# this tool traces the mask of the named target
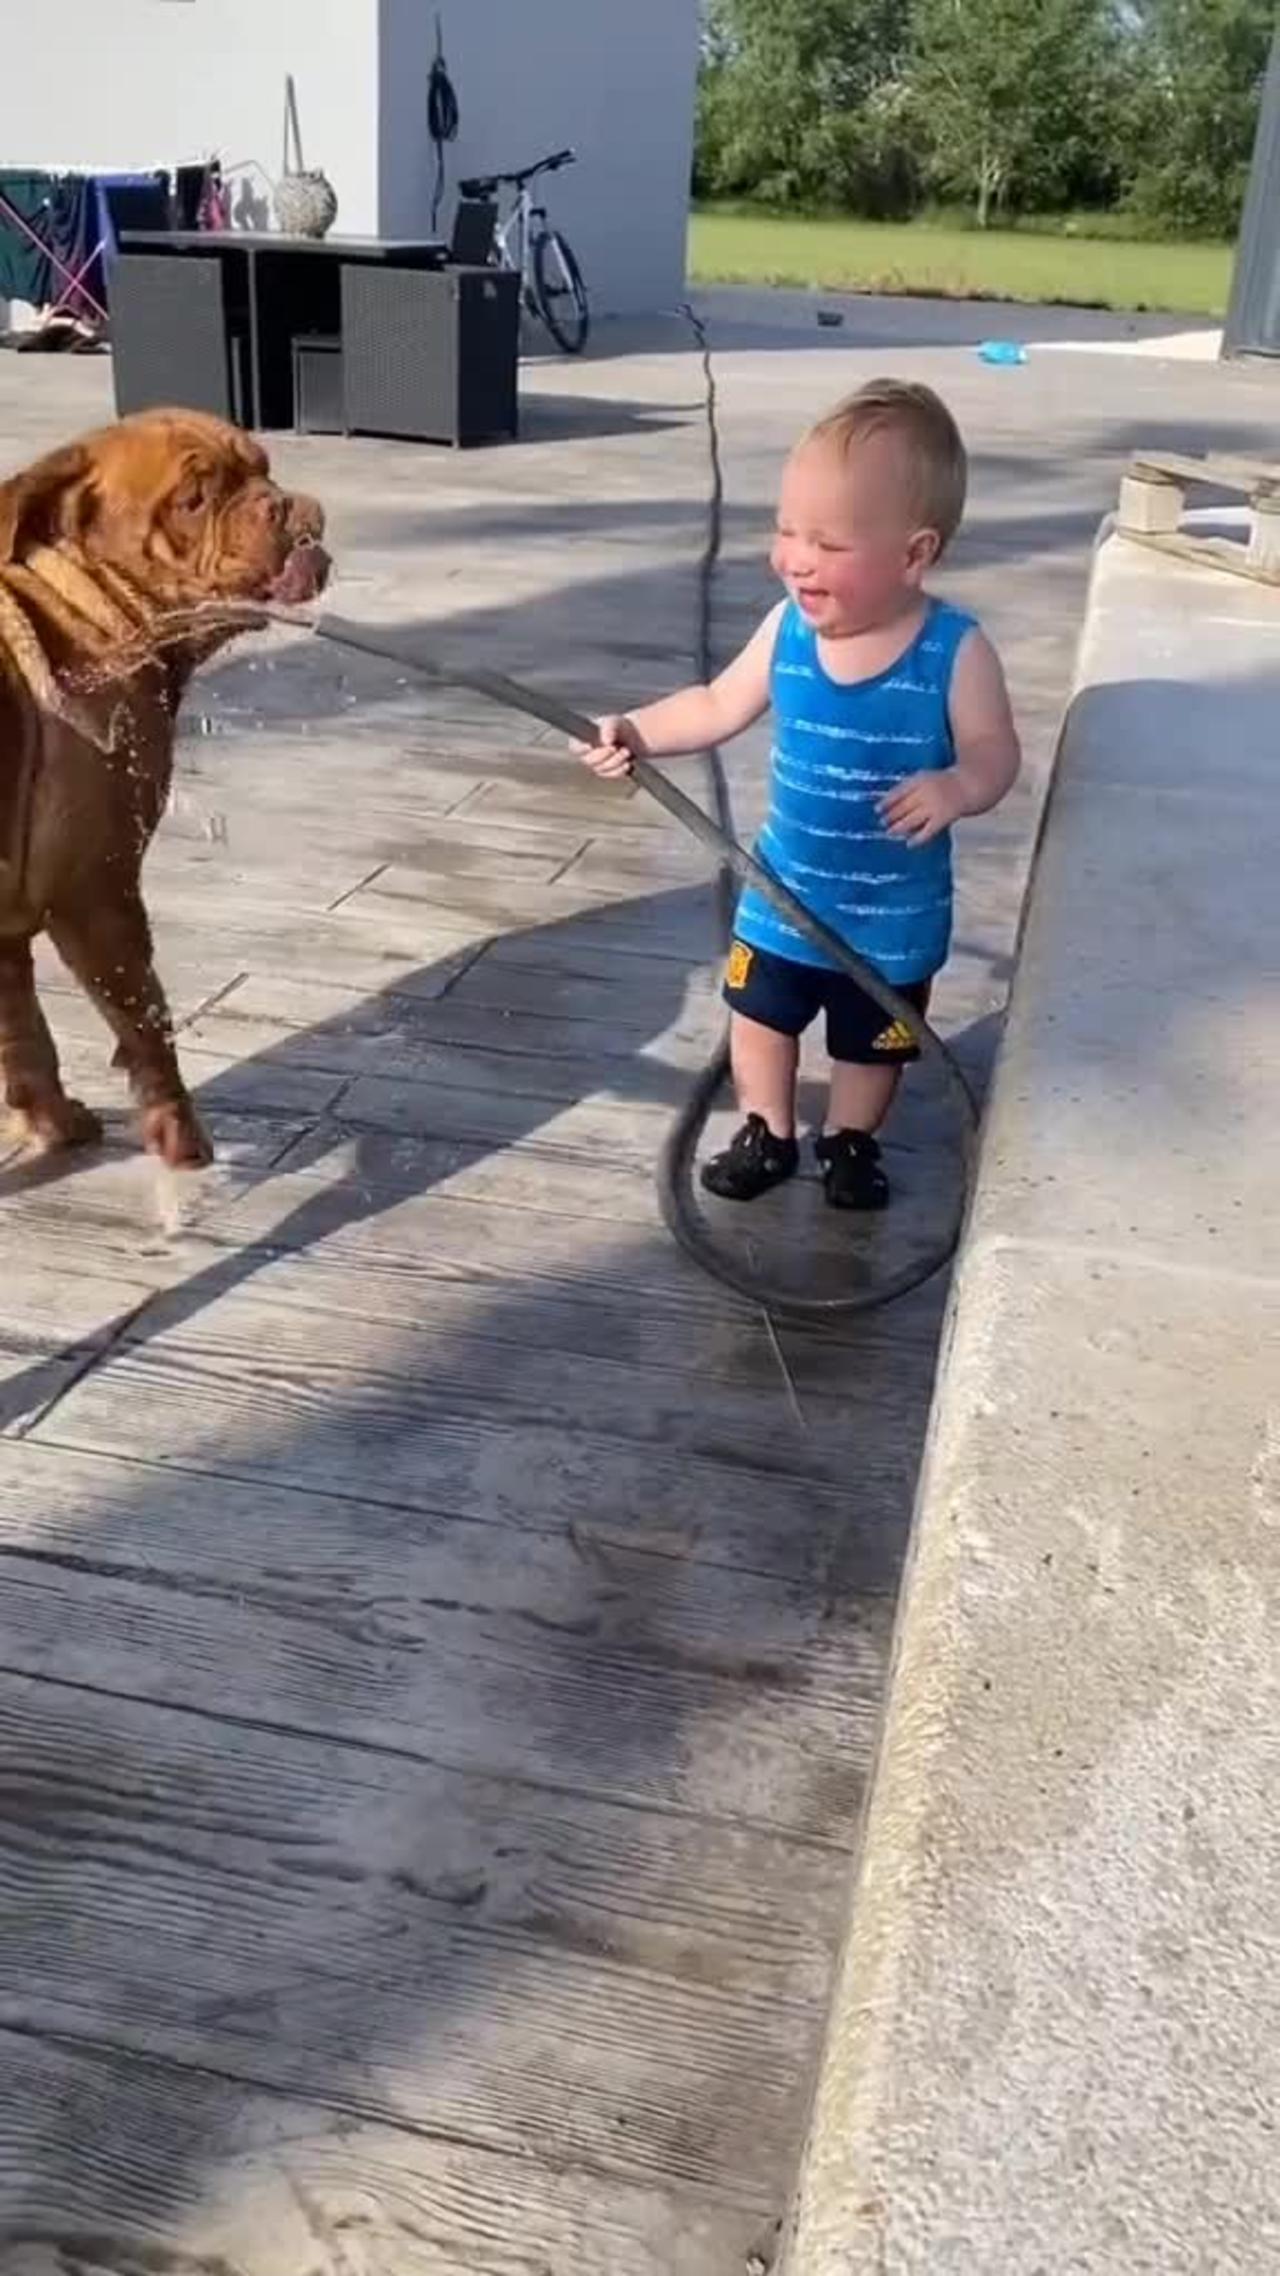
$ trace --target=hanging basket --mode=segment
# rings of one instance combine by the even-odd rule
[[[325,237],[337,216],[339,199],[325,173],[304,167],[294,80],[291,74],[286,77],[283,172],[274,189],[273,205],[278,228],[282,233],[318,239]]]

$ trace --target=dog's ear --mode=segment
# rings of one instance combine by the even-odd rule
[[[80,536],[87,524],[92,500],[93,464],[90,452],[78,442],[61,448],[0,485],[0,567],[20,560],[32,547]]]

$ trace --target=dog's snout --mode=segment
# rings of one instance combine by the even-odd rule
[[[281,573],[270,589],[272,598],[288,606],[296,606],[318,598],[328,584],[331,567],[330,557],[323,547],[311,538],[300,539],[293,545]]]
[[[295,543],[319,544],[325,532],[325,517],[323,509],[318,501],[304,494],[292,494],[288,501],[288,524],[289,532]]]

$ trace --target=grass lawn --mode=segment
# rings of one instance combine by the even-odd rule
[[[690,273],[695,282],[801,286],[886,293],[918,293],[1222,316],[1231,275],[1232,247],[1214,243],[1167,243],[1049,233],[1033,229],[979,231],[927,223],[886,224],[839,217],[797,218],[744,211],[703,210],[691,218]]]

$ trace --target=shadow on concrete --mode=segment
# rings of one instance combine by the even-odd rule
[[[1106,512],[1114,508],[1121,473],[1132,455],[1143,450],[1270,457],[1274,434],[1259,417],[1215,415],[1170,418],[1163,413],[1085,424],[1068,447],[1046,448],[1037,455],[1034,484],[1016,506],[1003,504],[1011,479],[1026,479],[1027,452],[979,441],[971,451],[970,510],[944,565],[943,576],[1002,558],[1024,560],[1072,552],[1082,562]],[[673,548],[687,543],[690,502],[675,495],[631,498],[622,512],[611,498],[552,496],[538,502],[539,541],[552,546],[615,534],[621,544],[637,533],[649,538],[669,532]],[[727,586],[750,564],[758,567],[762,609],[773,587],[766,560],[773,522],[770,500],[741,504],[729,499],[723,507],[718,606],[723,607]],[[377,549],[429,553],[457,543],[457,520],[426,496],[420,505],[409,495],[403,505],[367,508],[363,524]],[[527,537],[530,501],[518,498],[468,504],[466,521],[478,544]],[[518,629],[521,649],[538,645],[537,612],[554,611],[562,634],[564,613],[580,610],[581,597],[559,584],[541,603],[522,603]],[[623,628],[634,603],[634,572],[594,582],[591,606]],[[594,400],[576,397],[556,404],[552,420],[563,437],[593,432]],[[510,611],[470,612],[459,634],[508,641],[513,630]],[[1094,466],[1098,472],[1095,499],[1080,501],[1081,476]],[[1206,487],[1192,502],[1206,504],[1232,495]],[[539,415],[540,399],[531,398],[530,422]],[[685,423],[676,419],[654,422],[679,428]],[[526,638],[533,610],[533,636]]]
[[[323,1116],[274,1165],[299,1172],[282,1215],[245,1246],[229,1245],[253,1179],[196,1235],[206,1260],[116,1321],[81,1393],[35,1368],[2,1392],[8,1424],[51,1401],[30,1453],[64,1465],[78,1446],[107,1450],[82,1497],[47,1506],[0,1554],[0,1869],[24,1894],[7,1912],[4,1973],[13,2125],[0,2240],[131,2270],[128,2248],[164,2238],[240,2170],[265,2106],[280,2115],[286,2173],[363,2123],[388,2128],[419,2167],[511,2156],[679,2190],[784,2187],[804,2110],[795,2044],[817,2044],[822,1998],[801,2007],[786,1942],[799,1934],[816,1969],[838,1933],[844,1873],[744,1991],[734,1950],[686,1918],[688,1874],[705,1869],[706,1815],[736,1824],[746,1888],[736,1901],[777,1940],[782,1887],[810,1870],[784,1836],[751,1834],[758,1779],[786,1776],[767,1809],[807,1839],[853,1825],[864,1771],[848,1715],[826,1706],[853,1636],[896,1586],[930,1393],[937,1292],[847,1342],[788,1334],[790,1395],[756,1318],[681,1268],[657,1226],[619,1222],[605,1243],[515,1277],[489,1254],[490,1210],[458,1200],[437,1246],[420,1206],[501,1147],[556,1150],[554,1121],[581,1093],[569,1062],[548,1059],[549,1096],[495,1091],[493,1138],[434,1137],[430,1082],[400,1126],[378,1130]],[[344,1017],[289,1037],[203,1090],[202,1105],[242,1110],[242,1075],[346,1059],[355,1033],[401,1067],[438,975],[428,967]],[[702,889],[643,897],[522,935],[531,960],[586,953],[622,919],[672,943],[710,929],[710,896]],[[592,1076],[618,1099],[673,1104],[685,1077],[603,1033]],[[679,1013],[686,968],[675,955],[645,959],[646,1023],[659,1035]],[[688,2002],[720,2009],[688,2060]],[[5,1173],[0,1200],[48,1180],[45,1166]],[[560,1210],[590,1165],[561,1154]],[[846,1393],[877,1436],[851,1438]],[[661,2090],[640,2083],[656,2054]]]
[[[441,1038],[437,1017],[455,985],[479,971],[488,946],[405,976],[334,1019],[282,1031],[277,1045],[242,1056],[229,1072],[196,1085],[201,1113],[254,1120],[254,1113],[288,1120],[272,1091],[302,1070],[346,1079],[384,1097],[380,1116],[370,1121],[341,1103],[298,1126],[261,1172],[235,1174],[235,1202],[284,1171],[315,1181],[261,1242],[230,1248],[177,1286],[105,1324],[83,1355],[84,1369],[108,1370],[118,1336],[132,1352],[157,1334],[178,1331],[210,1304],[268,1270],[281,1252],[302,1256],[315,1244],[357,1229],[513,1146],[550,1148],[529,1158],[535,1210],[538,1162],[571,1173],[582,1143],[557,1141],[556,1121],[591,1097],[675,1112],[692,1080],[691,1069],[647,1054],[647,1046],[676,1025],[691,965],[715,956],[715,896],[700,886],[624,900],[502,938],[508,953],[551,976],[560,958],[587,960],[619,935],[651,934],[663,951],[636,959],[643,971],[644,1013],[631,1002],[619,1034],[601,1020],[597,1047],[566,1054],[548,1015],[546,1056],[538,1061],[526,1032],[505,1052],[511,1083],[503,1085],[500,1019],[473,1046]],[[826,1266],[834,1262],[812,1188],[750,1213],[722,1208],[712,1214],[725,1243],[749,1253],[768,1277],[771,1255],[809,1236]],[[65,1350],[0,1383],[0,1430],[31,1427],[34,1413],[62,1397],[77,1354]],[[944,1177],[954,1176],[946,1111],[917,1072],[890,1135],[904,1156],[935,1146]],[[89,1150],[13,1161],[0,1170],[0,1203],[77,1180],[100,1156]],[[898,1262],[892,1231],[840,1222],[833,1285],[851,1285]],[[652,1242],[690,1302],[747,1318],[752,1307],[706,1285],[655,1226]],[[980,1088],[993,1054],[998,1022],[984,1018],[954,1041],[957,1055]],[[628,1137],[614,1167],[625,1187],[654,1174],[663,1123],[653,1121],[650,1142]],[[860,1331],[842,1328],[829,1367],[821,1343],[810,1352],[821,1379],[838,1387],[846,1362],[841,1346]],[[601,1348],[584,1278],[581,1351]],[[821,1092],[806,1081],[801,1114],[816,1127],[822,1118]],[[639,1356],[626,1324],[614,1324],[610,1340],[620,1356]],[[602,1137],[600,1163],[607,1181],[610,1149]],[[324,1177],[326,1159],[341,1157],[337,1176]],[[234,1048],[235,1018],[227,1021],[227,1047]]]
[[[520,444],[534,446],[601,437],[654,434],[681,429],[688,421],[676,407],[641,402],[629,403],[613,397],[595,397],[584,394],[560,396],[541,390],[523,395],[520,408]],[[700,407],[691,403],[687,415],[694,415]]]
[[[10,2067],[0,2244],[37,2240],[74,2265],[218,2276],[229,2263],[170,2251],[171,2231],[231,2188],[259,2142],[303,2205],[294,2266],[340,2271],[358,2251],[387,2142],[400,2144],[404,2234],[387,2267],[500,2263],[493,2210],[531,2170],[775,2206],[787,2186],[844,1898],[844,1860],[810,1890],[816,1860],[855,1823],[874,1719],[884,1608],[897,1584],[931,1391],[940,1289],[845,1337],[782,1335],[791,1391],[760,1321],[686,1272],[650,1218],[626,1214],[649,1164],[629,1160],[609,1234],[579,1266],[556,1241],[521,1275],[503,1264],[486,1203],[449,1192],[508,1146],[557,1169],[562,1217],[608,1210],[613,1157],[556,1153],[556,1118],[601,1087],[632,1106],[673,1106],[687,1076],[645,1053],[680,1009],[684,964],[654,955],[628,1047],[550,1074],[546,1091],[492,1090],[488,1132],[433,1134],[431,1081],[404,1079],[405,1056],[429,1037],[432,966],[247,1060],[202,1095],[209,1111],[243,1114],[243,1080],[348,1057],[353,1031],[413,1100],[378,1128],[330,1114],[293,1133],[273,1168],[295,1172],[279,1216],[245,1232],[260,1185],[246,1177],[217,1222],[197,1222],[186,1276],[107,1323],[75,1389],[44,1360],[0,1391],[13,1430],[48,1414],[16,1456],[49,1462],[49,1488],[0,1554],[0,1868],[18,1898],[6,1911],[3,2012]],[[636,586],[624,576],[469,613],[449,634],[497,663],[565,652],[567,625],[591,616],[590,679],[615,659]],[[626,913],[663,941],[711,942],[711,897],[701,888],[647,895],[522,936],[549,961]],[[381,666],[326,675],[309,648],[272,681],[274,718],[349,729],[352,703],[388,700]],[[722,1838],[732,1859],[727,1934],[703,1934],[689,1894]],[[348,2141],[346,2236],[324,2227],[307,2162]],[[262,710],[267,683],[232,664],[205,697]],[[652,671],[669,685],[688,600],[682,581]],[[483,2161],[494,2160],[482,2242],[463,2234]],[[960,1039],[972,1067],[990,1060],[991,1021]],[[70,1487],[77,1447],[111,1449]],[[0,1179],[0,1198],[52,1173],[24,1169]],[[860,1635],[873,1673],[850,1675]]]

